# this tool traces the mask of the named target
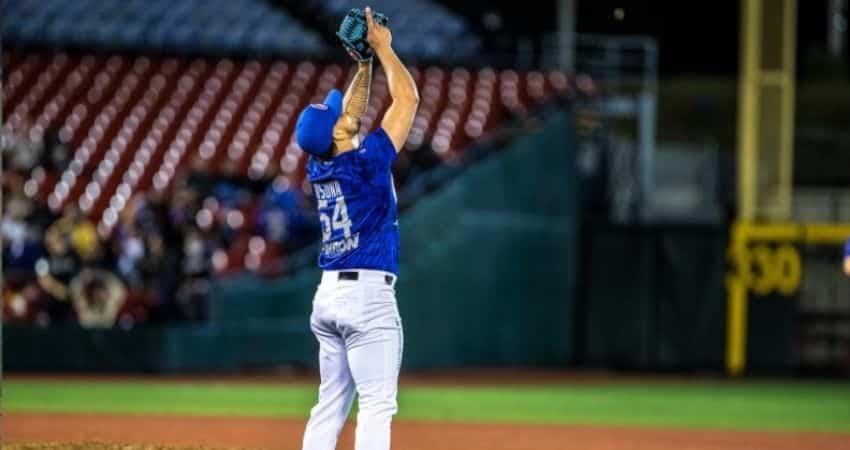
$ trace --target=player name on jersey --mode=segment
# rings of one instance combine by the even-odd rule
[[[355,233],[352,237],[346,238],[339,240],[327,242],[322,245],[322,252],[329,257],[335,257],[349,251],[359,248],[359,233]]]
[[[334,180],[327,182],[314,184],[314,191],[319,207],[319,215],[323,233],[322,252],[326,257],[333,258],[358,248],[360,241],[360,233],[351,233],[352,224],[349,216],[344,194],[338,181]],[[342,230],[341,239],[333,232]]]
[[[325,183],[317,183],[313,186],[315,194],[316,200],[334,200],[338,197],[343,197],[342,189],[338,181],[332,181]]]

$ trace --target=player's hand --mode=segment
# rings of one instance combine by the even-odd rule
[[[377,51],[391,46],[392,38],[390,30],[386,27],[375,22],[372,13],[371,7],[367,6],[365,9],[365,15],[367,26],[367,33],[366,37],[367,41],[372,48]]]

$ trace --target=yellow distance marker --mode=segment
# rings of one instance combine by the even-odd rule
[[[850,234],[850,224],[800,223],[756,224],[747,222],[736,222],[732,227],[728,256],[730,263],[730,271],[726,276],[727,297],[726,370],[731,375],[741,375],[746,367],[748,304],[750,294],[765,296],[775,293],[788,297],[798,294],[802,283],[805,268],[799,246],[817,244],[842,246]]]

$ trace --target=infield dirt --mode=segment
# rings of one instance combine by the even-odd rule
[[[771,432],[571,426],[538,426],[503,424],[471,424],[398,421],[393,428],[393,449],[398,450],[738,450],[850,450],[850,434],[829,434],[802,432]],[[300,420],[204,417],[12,413],[4,416],[3,433],[4,449],[21,450],[194,450],[231,449],[298,450],[304,423]],[[338,448],[353,448],[353,425],[348,423]]]

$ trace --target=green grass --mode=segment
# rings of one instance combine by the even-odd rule
[[[405,387],[400,394],[400,420],[418,420],[633,426],[850,432],[850,384],[826,383],[703,382],[655,383],[568,384],[537,386],[471,387]],[[315,398],[315,387],[307,385],[227,384],[172,382],[105,381],[101,382],[9,380],[3,383],[3,407],[5,411],[89,413],[225,415],[304,418]]]

